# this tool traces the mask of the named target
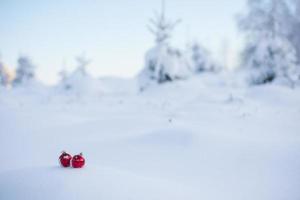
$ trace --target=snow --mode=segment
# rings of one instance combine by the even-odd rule
[[[85,95],[92,96],[92,95],[97,96],[102,93],[101,92],[101,85],[98,80],[85,73],[81,68],[77,69],[72,73],[63,79],[57,87],[57,93],[64,95],[66,93],[67,93],[76,97],[76,98],[81,95]]]
[[[85,93],[77,98],[68,94],[57,94],[55,89],[38,87],[28,93],[20,89],[0,90],[0,151],[2,152],[0,168],[0,199],[44,200],[63,199],[121,199],[142,200],[164,199],[247,200],[300,200],[300,123],[300,87],[294,89],[274,84],[252,87],[243,86],[229,74],[214,74],[206,73],[187,80],[174,82],[152,87],[141,93],[137,92],[136,80],[100,79],[102,93],[96,96]],[[61,168],[58,163],[58,158],[62,149],[74,155],[83,151],[87,163],[84,169]]]
[[[178,50],[172,48],[165,44],[161,44],[163,45],[158,45],[151,49],[146,53],[145,60],[145,67],[139,75],[139,80],[141,87],[141,89],[145,89],[156,83],[162,83],[176,80],[181,79],[185,79],[189,77],[192,73],[191,69],[189,67],[186,57]]]
[[[245,39],[246,43],[242,55],[242,61],[241,66],[249,71],[248,78],[248,82],[251,84],[262,84],[273,81],[293,87],[298,84],[300,76],[299,65],[299,59],[297,56],[297,48],[294,41],[291,41],[290,35],[294,34],[292,29],[292,9],[290,9],[287,2],[279,0],[263,1],[254,1],[248,0],[248,6],[249,8],[247,14],[243,14],[239,21],[239,28],[245,35]]]

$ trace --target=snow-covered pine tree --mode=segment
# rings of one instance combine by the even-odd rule
[[[82,56],[77,56],[75,59],[77,63],[77,65],[74,71],[70,73],[69,74],[66,70],[62,70],[59,74],[59,75],[61,78],[61,84],[60,84],[63,90],[73,90],[82,86],[79,85],[82,85],[86,78],[88,78],[88,75],[86,71],[86,67],[89,65],[90,61],[91,60],[87,59],[84,55],[80,55]]]
[[[25,56],[20,56],[18,60],[18,66],[16,72],[16,77],[13,82],[13,83],[15,86],[20,85],[27,84],[33,80],[34,80],[35,76],[35,68],[36,68],[34,64],[32,63],[31,59]]]
[[[58,86],[59,90],[63,93],[74,95],[77,97],[88,94],[89,95],[93,94],[92,95],[96,94],[96,95],[101,92],[101,88],[99,86],[99,81],[93,78],[88,74],[86,69],[90,62],[90,60],[88,59],[83,55],[81,56],[76,57],[77,65],[77,66],[74,71],[69,73],[64,70],[59,74],[61,78],[61,80]]]
[[[295,81],[299,78],[299,67],[295,49],[292,43],[288,40],[287,35],[288,34],[285,28],[286,19],[290,14],[290,10],[284,1],[278,0],[248,0],[249,12],[241,18],[239,22],[239,26],[242,31],[246,33],[246,45],[243,54],[243,67],[247,68],[250,72],[250,83],[255,84],[261,84],[274,81],[284,81],[293,86]]]
[[[71,85],[69,85],[67,80],[69,75],[67,71],[64,69],[62,70],[58,73],[58,74],[60,78],[60,86],[64,89],[62,90],[67,90],[71,89]]]
[[[191,43],[193,44],[188,44],[188,50],[187,52],[190,62],[191,69],[196,73],[207,72],[214,72],[218,70],[219,68],[212,60],[210,53],[206,48],[196,42]]]
[[[86,58],[85,55],[80,55],[82,56],[78,56],[77,55],[76,60],[78,64],[76,71],[78,71],[79,74],[80,72],[83,76],[87,75],[86,69],[89,64],[90,64],[91,60]]]
[[[163,83],[185,78],[187,77],[189,73],[190,73],[186,64],[186,61],[181,51],[177,49],[173,48],[169,44],[172,32],[181,20],[172,21],[166,18],[164,3],[162,1],[162,11],[159,13],[155,13],[155,17],[150,20],[149,31],[154,35],[155,39],[155,46],[149,50],[146,54],[145,59],[145,66],[139,76],[141,84],[141,89],[144,89],[150,82]]]
[[[0,87],[6,87],[9,83],[10,77],[2,61],[0,59]]]

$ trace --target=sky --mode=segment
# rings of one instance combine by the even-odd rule
[[[94,77],[105,76],[134,77],[144,66],[144,56],[146,51],[154,45],[154,38],[148,30],[147,25],[155,10],[161,10],[161,0],[40,0],[0,0],[0,50],[1,60],[11,69],[16,68],[18,57],[22,55],[29,56],[37,67],[37,77],[46,83],[53,84],[58,80],[58,72],[65,69],[70,71],[76,67],[75,57],[83,54],[91,60],[88,70]],[[181,19],[182,21],[175,30],[171,42],[173,46],[184,49],[188,42],[197,41],[210,50],[215,59],[229,67],[234,67],[238,62],[238,52],[241,46],[241,36],[236,27],[236,16],[245,9],[245,0],[166,0],[166,14],[171,19]]]

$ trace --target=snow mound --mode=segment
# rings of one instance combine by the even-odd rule
[[[73,169],[69,168],[63,169],[57,166],[51,167],[44,167],[20,170],[8,172],[4,174],[0,174],[0,189],[1,187],[0,199],[13,200],[13,199],[40,200],[67,199],[71,200],[84,199],[124,199],[124,197],[131,199],[142,199],[146,200],[159,199],[183,199],[189,197],[190,199],[193,195],[186,195],[188,190],[177,183],[170,182],[162,179],[158,179],[137,175],[129,172],[108,168],[100,168],[88,167],[81,169]],[[177,188],[176,191],[172,189]],[[164,191],[170,191],[167,193]]]
[[[164,130],[160,130],[149,133],[146,134],[135,139],[135,143],[146,145],[163,146],[167,147],[172,148],[172,146],[179,146],[186,147],[192,145],[194,138],[193,134],[189,132],[184,130],[172,129],[166,129]],[[171,119],[169,122],[171,123]]]
[[[79,68],[79,69],[76,70],[71,74],[63,79],[57,88],[60,94],[66,94],[78,96],[82,96],[86,95],[93,96],[97,96],[101,94],[102,90],[102,88],[99,80],[95,79],[89,75],[87,74]]]

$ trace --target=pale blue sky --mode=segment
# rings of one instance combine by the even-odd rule
[[[74,57],[83,53],[93,60],[87,70],[95,76],[112,75],[126,77],[134,76],[143,66],[144,52],[153,45],[153,38],[146,28],[147,21],[153,14],[153,10],[160,10],[161,0],[70,0],[0,0],[0,53],[5,64],[12,68],[16,67],[17,56],[24,54],[30,56],[38,68],[38,77],[49,84],[56,81],[58,72],[64,65],[69,71],[75,67]],[[172,43],[182,49],[187,41],[196,39],[211,50],[219,61],[223,60],[222,50],[225,45],[231,50],[229,63],[236,62],[235,54],[240,45],[240,36],[237,32],[235,18],[236,14],[244,10],[246,0],[167,0],[167,13],[172,19],[181,18],[182,22],[175,31]]]

